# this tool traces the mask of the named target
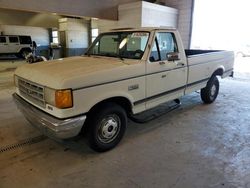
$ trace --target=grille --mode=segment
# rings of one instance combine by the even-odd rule
[[[19,78],[18,79],[18,87],[21,95],[32,102],[42,107],[45,107],[44,91],[44,87],[29,81]]]

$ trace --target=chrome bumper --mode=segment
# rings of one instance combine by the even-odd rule
[[[64,119],[59,119],[48,114],[38,109],[32,105],[27,102],[16,94],[13,94],[13,98],[19,110],[22,112],[25,117],[31,124],[39,129],[47,136],[62,139],[64,139],[73,137],[79,134],[83,126],[86,119],[86,115],[84,115],[72,118]]]

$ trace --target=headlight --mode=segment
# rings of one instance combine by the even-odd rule
[[[73,106],[72,94],[72,90],[57,90],[55,93],[55,106],[59,108],[69,108]]]
[[[56,90],[49,88],[45,87],[44,91],[44,95],[46,103],[50,104],[51,105],[55,106],[55,92]]]
[[[49,88],[45,88],[45,100],[47,103],[52,105],[58,108],[64,109],[65,108],[69,108],[73,106],[73,98],[72,91],[71,89],[61,90],[56,90]]]

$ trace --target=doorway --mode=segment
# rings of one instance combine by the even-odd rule
[[[235,77],[239,77],[245,79],[250,79],[250,28],[249,21],[250,13],[249,9],[250,5],[250,1],[246,0],[230,0],[232,1],[224,0],[195,0],[194,6],[193,21],[193,26],[191,42],[191,48],[196,49],[226,50],[234,51],[235,55]]]

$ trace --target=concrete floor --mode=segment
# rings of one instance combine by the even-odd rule
[[[129,121],[128,130],[123,140],[114,150],[104,153],[96,153],[89,149],[83,139],[79,138],[65,142],[56,142],[45,137],[38,137],[37,143],[33,143],[26,140],[42,135],[36,130],[30,126],[16,108],[11,98],[14,89],[12,81],[13,68],[24,62],[18,62],[12,63],[0,62],[0,179],[0,188],[19,187],[34,187],[38,188],[43,187],[127,187],[131,188],[135,187],[194,188],[217,188],[221,187],[232,188],[250,188],[250,104],[249,100],[250,94],[250,78],[249,73],[237,74],[237,78],[221,80],[221,90],[216,102],[210,105],[203,105],[197,92],[182,98],[182,107],[145,124],[137,124]],[[250,67],[250,59],[244,59],[246,67]],[[19,147],[11,149],[11,145],[19,142]],[[9,150],[3,151],[7,146],[9,146]]]

